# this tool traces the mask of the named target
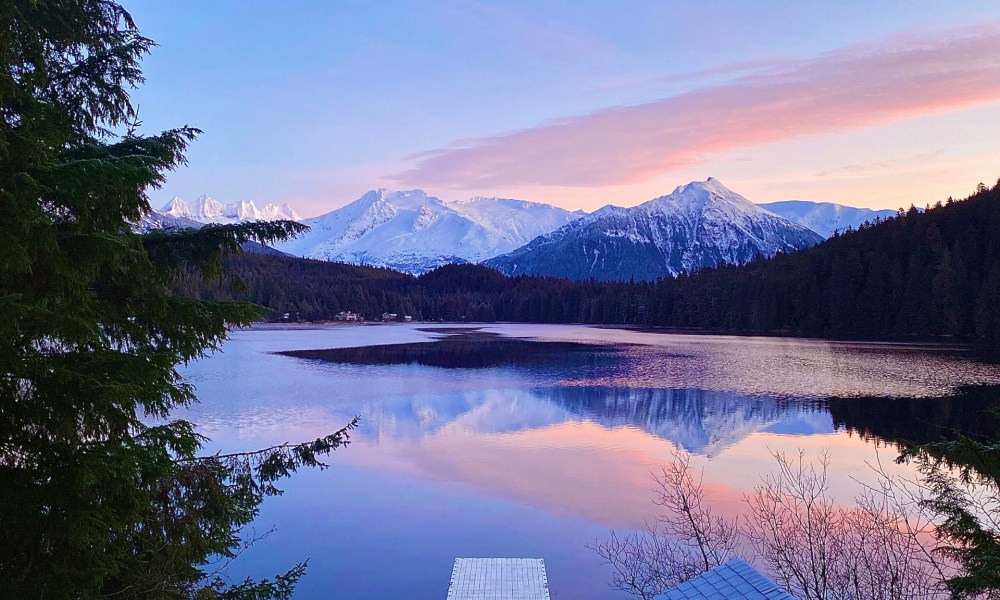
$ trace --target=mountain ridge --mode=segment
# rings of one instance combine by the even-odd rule
[[[579,218],[578,214],[550,205],[522,200],[477,197],[458,202],[447,202],[418,189],[394,191],[381,188],[368,191],[356,200],[333,211],[303,221],[311,230],[296,238],[277,245],[278,250],[309,258],[392,268],[406,273],[419,274],[448,263],[478,262],[515,249],[539,235]]]
[[[625,280],[632,278],[650,280],[723,264],[743,264],[755,258],[802,249],[819,243],[824,238],[809,229],[786,220],[758,206],[728,188],[711,176],[707,180],[679,186],[671,193],[629,208],[608,205],[561,228],[539,237],[513,252],[486,260],[484,264],[508,275],[545,275],[572,279]]]
[[[864,223],[896,216],[899,211],[887,209],[878,210],[856,207],[835,203],[804,200],[787,200],[757,204],[763,208],[788,220],[811,229],[825,238],[829,238],[836,232],[842,233],[848,229],[856,229]]]
[[[301,220],[301,216],[286,203],[280,205],[268,203],[258,208],[253,201],[246,200],[224,204],[204,193],[191,203],[175,195],[159,212],[175,217],[190,219],[204,224],[211,223],[228,223],[249,220]]]
[[[305,220],[286,204],[256,206],[251,200],[225,204],[205,194],[190,202],[176,196],[139,228],[156,230],[168,222],[172,228],[209,223],[231,223],[254,219],[290,219],[306,223],[313,231],[278,245],[280,251],[303,257],[390,268],[417,275],[447,263],[485,263],[506,273],[528,272],[569,277],[636,277],[650,279],[726,262],[740,262],[779,251],[790,251],[819,241],[800,231],[791,244],[762,242],[763,230],[752,223],[766,220],[765,212],[816,231],[822,237],[892,213],[810,201],[784,201],[754,205],[712,178],[680,186],[668,194],[628,208],[608,204],[589,214],[527,200],[478,195],[465,199],[444,201],[419,189],[393,191],[385,188],[371,189],[343,207]],[[602,221],[605,247],[599,247],[594,237],[576,250],[589,256],[590,267],[572,266],[566,256],[554,255],[529,268],[523,260],[507,265],[504,255],[529,255],[532,243],[550,253],[554,231],[564,236],[594,221]],[[737,197],[737,205],[716,202],[709,206],[712,197]],[[698,239],[697,231],[706,227],[716,230]],[[563,262],[561,268],[547,267],[545,263]],[[704,220],[706,207],[710,208],[708,221]]]

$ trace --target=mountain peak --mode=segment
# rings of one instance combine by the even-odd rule
[[[822,240],[818,234],[761,209],[713,178],[676,187],[672,193],[630,208],[605,206],[574,225],[565,226],[511,253],[487,261],[488,265],[510,275],[524,274],[587,279],[621,280],[632,277],[651,280],[701,268],[709,268],[724,264],[742,264],[759,256],[771,256],[780,251],[791,251],[810,246]]]
[[[187,202],[178,196],[174,196],[160,211],[179,216],[185,215],[190,213],[190,208]]]
[[[429,196],[422,189],[400,190],[393,190],[382,187],[376,189],[370,190],[365,193],[354,202],[358,203],[369,204],[380,201],[399,206],[407,206],[427,200],[438,200]]]
[[[383,189],[369,191],[353,202],[328,213],[305,221],[312,229],[296,239],[281,243],[276,247],[289,253],[313,258],[382,266],[419,274],[446,263],[479,261],[513,250],[538,237],[577,219],[579,215],[560,208],[525,201],[497,198],[452,202],[445,202],[419,189],[392,191]]]
[[[685,185],[677,186],[671,195],[689,194],[703,191],[716,194],[722,196],[735,196],[741,198],[743,197],[726,187],[721,181],[713,177],[709,177],[703,181],[694,181]]]
[[[710,177],[704,181],[696,181],[683,185],[677,186],[670,194],[650,200],[639,206],[644,206],[648,210],[670,214],[685,214],[690,216],[700,214],[711,208],[734,214],[738,213],[755,214],[763,211],[744,197],[728,188],[717,179]]]
[[[174,217],[183,217],[203,223],[224,223],[248,220],[299,220],[299,215],[286,204],[279,206],[270,202],[258,208],[252,200],[243,200],[225,205],[207,194],[202,194],[194,202],[190,203],[177,196],[171,199],[160,211]]]

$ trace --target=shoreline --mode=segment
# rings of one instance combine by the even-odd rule
[[[560,325],[667,335],[675,335],[707,337],[758,338],[798,340],[820,342],[835,344],[849,344],[881,347],[930,348],[957,351],[977,352],[978,347],[973,344],[956,342],[853,339],[798,336],[786,333],[742,332],[688,328],[678,328],[617,324],[561,323],[539,323],[512,321],[478,322],[460,321],[427,321],[393,322],[369,321],[367,322],[309,322],[297,323],[261,322],[239,329],[244,330],[278,331],[283,330],[317,330],[376,326],[381,327],[406,325],[410,326],[452,328],[461,327],[486,327],[500,325]]]

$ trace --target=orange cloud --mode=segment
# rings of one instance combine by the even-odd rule
[[[593,187],[632,184],[699,163],[708,156],[728,150],[881,124],[914,116],[942,112],[1000,101],[1000,23],[932,38],[894,38],[828,53],[808,61],[780,62],[725,83],[644,104],[613,108],[582,116],[570,117],[514,133],[458,142],[454,146],[413,156],[414,167],[390,178],[399,184],[464,189],[486,189],[519,186]]]

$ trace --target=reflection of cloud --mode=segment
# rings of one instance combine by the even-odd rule
[[[668,443],[629,427],[607,429],[593,422],[568,422],[546,428],[492,436],[446,435],[435,436],[417,444],[404,444],[390,450],[421,471],[425,477],[467,483],[499,495],[545,508],[560,514],[580,515],[611,525],[636,527],[653,512],[650,471],[668,457],[672,446]]]
[[[392,469],[422,478],[466,484],[486,493],[541,507],[561,515],[579,516],[612,527],[637,528],[655,515],[652,474],[671,459],[674,444],[630,426],[608,428],[590,420],[488,436],[450,431],[418,441],[409,440],[380,447],[376,453],[358,453],[350,459],[371,467]],[[876,459],[874,447],[859,437],[842,434],[799,437],[758,432],[739,442],[723,461],[695,455],[691,465],[704,476],[706,494],[713,507],[731,516],[744,511],[743,494],[759,484],[763,475],[776,469],[772,451],[795,455],[801,448],[810,459],[828,450],[833,454],[834,470],[830,473],[833,496],[847,503],[860,491],[861,483],[875,479],[867,463]],[[912,475],[913,465],[898,466],[891,462],[894,453],[883,459],[890,472]]]
[[[511,134],[465,141],[456,146],[418,155],[413,169],[394,176],[398,182],[458,188],[485,188],[524,185],[593,186],[636,183],[701,161],[706,155],[736,148],[879,124],[920,114],[937,112],[1000,101],[1000,28],[994,26],[958,31],[936,39],[883,41],[881,45],[859,46],[825,54],[814,60],[767,68],[719,85],[636,106],[618,107],[587,115],[567,118]]]

